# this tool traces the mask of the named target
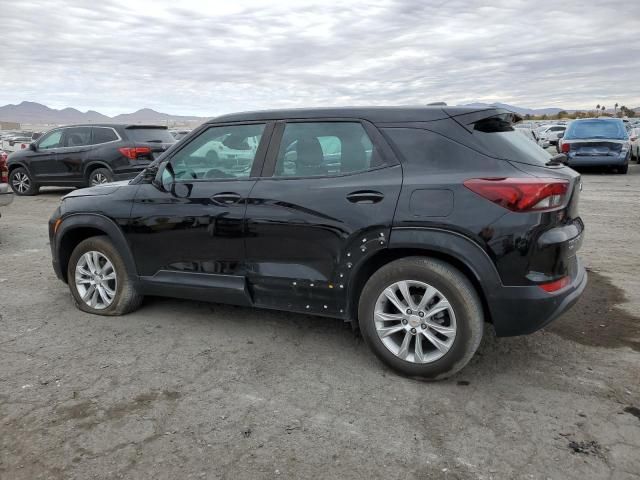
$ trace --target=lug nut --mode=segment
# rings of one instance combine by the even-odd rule
[[[419,314],[420,317],[424,317],[425,313],[422,311],[420,311]]]
[[[416,329],[414,328],[412,328],[411,331],[412,334],[416,334]]]
[[[409,322],[405,319],[403,319],[402,322],[403,325],[405,325]]]
[[[421,328],[424,329],[426,329],[426,324],[421,324]]]
[[[411,315],[412,313],[411,309],[407,309],[406,313],[407,315]]]

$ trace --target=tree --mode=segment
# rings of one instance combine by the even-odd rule
[[[562,110],[560,111],[557,113],[558,119],[569,117],[567,116],[569,115],[567,111]]]
[[[614,106],[614,116],[617,112],[617,109],[619,105],[617,102],[616,102]]]
[[[599,112],[601,107],[599,103],[596,106],[596,116],[598,116]]]

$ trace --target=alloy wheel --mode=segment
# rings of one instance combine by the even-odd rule
[[[108,179],[105,175],[101,173],[97,173],[91,177],[91,185],[93,186],[108,183]]]
[[[378,298],[374,312],[374,322],[378,336],[386,348],[397,357],[408,362],[422,364],[431,363],[441,358],[452,348],[457,332],[455,312],[447,298],[439,291],[427,283],[411,280],[397,282],[385,288]]]
[[[26,173],[18,172],[13,177],[12,185],[15,190],[20,193],[25,193],[30,190],[31,185],[31,181]]]
[[[86,305],[94,309],[101,310],[107,308],[112,304],[116,294],[117,286],[117,276],[113,264],[103,253],[95,251],[90,251],[83,254],[78,260],[75,270],[75,285],[79,295]]]

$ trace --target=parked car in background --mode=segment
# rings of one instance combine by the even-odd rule
[[[548,140],[543,140],[538,137],[535,129],[528,128],[524,127],[517,127],[515,130],[544,149],[550,146]]]
[[[559,143],[560,151],[567,155],[568,165],[573,167],[590,166],[600,166],[615,167],[619,173],[626,174],[631,154],[629,137],[622,121],[616,118],[593,118],[591,119],[578,119],[571,122]]]
[[[558,134],[564,133],[566,129],[566,125],[561,125],[556,124],[544,127],[538,130],[538,138],[544,141],[548,141],[550,145],[557,145],[558,141]]]
[[[23,149],[27,148],[31,141],[31,133],[26,134],[18,134],[10,135],[5,137],[0,144],[0,149],[1,149],[7,152],[14,152]]]
[[[323,315],[355,323],[373,352],[384,362],[406,375],[436,379],[452,375],[469,361],[481,342],[485,321],[491,321],[498,336],[528,334],[546,325],[576,303],[587,283],[586,271],[576,254],[582,243],[584,225],[578,215],[580,176],[512,128],[513,114],[505,110],[440,106],[413,108],[355,108],[303,109],[232,114],[213,119],[153,163],[132,182],[99,186],[67,194],[48,222],[54,271],[67,284],[77,308],[96,315],[121,315],[139,308],[143,295],[161,295]],[[242,169],[219,151],[242,152]]]
[[[640,127],[636,127],[631,129],[629,133],[630,147],[631,153],[631,157],[638,161],[640,164]]]
[[[105,124],[103,125],[79,125],[56,128],[43,135],[35,142],[29,144],[28,148],[15,152],[9,156],[9,178],[12,189],[18,195],[36,195],[40,186],[66,186],[81,187],[133,178],[158,156],[176,142],[165,126],[143,125],[123,125]]]
[[[4,207],[12,203],[14,194],[10,188],[8,182],[8,171],[7,164],[8,156],[6,152],[0,150],[0,207]],[[0,214],[1,217],[1,211]]]

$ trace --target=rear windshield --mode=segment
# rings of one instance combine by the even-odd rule
[[[623,140],[627,139],[627,133],[621,121],[603,120],[594,119],[592,120],[587,120],[575,121],[570,124],[565,134],[565,139],[612,139]]]
[[[126,132],[129,138],[136,143],[175,143],[175,139],[167,129],[161,128],[130,128],[126,130]]]
[[[552,155],[538,145],[535,139],[519,132],[514,129],[507,116],[500,115],[477,122],[474,126],[473,137],[479,150],[490,156],[533,165],[543,166],[548,163]]]

